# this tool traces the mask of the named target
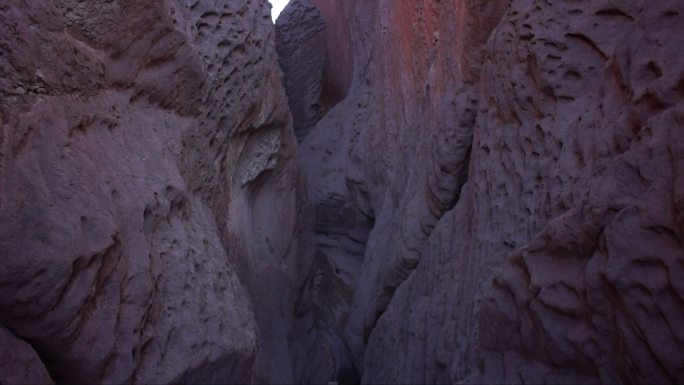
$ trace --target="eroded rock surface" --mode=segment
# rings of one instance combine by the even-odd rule
[[[300,141],[304,137],[329,108],[326,104],[324,91],[327,56],[326,47],[327,42],[325,21],[316,7],[307,0],[292,0],[279,17],[276,23],[276,39],[280,65],[286,74],[285,85],[293,118],[295,133]]]
[[[301,264],[296,259],[299,208],[298,175],[294,166],[294,138],[275,53],[273,30],[267,0],[203,1],[118,1],[32,0],[0,3],[0,276],[0,314],[3,348],[18,347],[8,370],[3,350],[2,383],[42,382],[46,377],[61,383],[160,383],[183,382],[226,383],[291,378],[291,365],[287,359],[287,342],[287,336]]]
[[[312,305],[300,317],[310,317],[308,358],[331,357],[311,371],[294,369],[320,379],[342,379],[341,360],[365,383],[612,383],[682,383],[684,304],[680,282],[684,279],[684,230],[682,193],[684,65],[677,37],[684,32],[684,10],[680,1],[660,0],[651,2],[617,1],[360,1],[312,0],[326,20],[328,35],[327,55],[341,58],[351,52],[352,61],[337,60],[331,78],[350,79],[347,97],[321,118],[301,144],[299,156],[308,178],[310,203],[315,207],[317,252],[304,303]]]
[[[0,383],[482,383],[683,383],[684,358],[684,58],[678,37],[684,34],[684,4],[679,0],[558,0],[293,0],[274,27],[266,0],[19,0],[0,4]]]
[[[27,343],[13,335],[6,329],[0,327],[0,377],[4,383],[11,384],[51,384],[53,383],[45,366],[31,346]]]
[[[684,276],[684,194],[684,56],[672,34],[683,34],[684,4],[678,1],[658,1],[647,4],[624,2],[595,2],[586,8],[570,3],[537,9],[522,2],[513,4],[505,27],[500,28],[490,50],[503,53],[510,50],[509,40],[517,47],[486,66],[492,80],[506,70],[518,75],[500,86],[499,113],[492,104],[479,122],[479,147],[495,148],[496,143],[510,143],[514,138],[491,128],[516,115],[521,122],[504,123],[504,131],[517,132],[517,140],[532,143],[533,148],[509,146],[512,162],[525,161],[514,169],[520,184],[523,193],[514,194],[509,187],[501,202],[508,207],[505,217],[524,219],[531,228],[509,237],[519,239],[484,299],[480,321],[485,378],[517,378],[527,382],[680,383],[684,378],[684,336],[680,331],[684,321],[684,294],[681,283]],[[514,176],[492,161],[484,170],[491,175]],[[483,88],[495,89],[494,82],[483,83]],[[493,185],[485,190],[494,195]],[[514,103],[516,97],[527,102]]]

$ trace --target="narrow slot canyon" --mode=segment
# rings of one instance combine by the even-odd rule
[[[633,384],[684,383],[684,52],[684,2],[678,0],[292,0],[279,3],[260,0],[0,0],[0,384]]]

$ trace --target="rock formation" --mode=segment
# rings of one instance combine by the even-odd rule
[[[330,343],[337,357],[346,357],[363,383],[597,383],[676,383],[684,380],[684,293],[679,282],[684,278],[683,212],[684,59],[676,37],[684,33],[684,4],[678,1],[500,1],[352,1],[312,0],[327,21],[329,78],[348,78],[349,65],[333,59],[346,49],[353,54],[351,78],[345,97],[319,121],[301,143],[299,155],[308,180],[309,198],[316,211],[316,253],[309,297],[319,339],[341,341],[341,347]],[[332,360],[325,371],[317,367],[314,375],[340,378],[340,365]],[[326,354],[321,343],[310,345],[309,359]],[[305,18],[280,26],[291,31],[310,21]],[[293,76],[284,65],[286,79]]]
[[[295,141],[275,53],[274,32],[267,0],[219,1],[136,0],[130,1],[25,0],[0,3],[0,122],[0,319],[2,326],[1,383],[39,382],[49,377],[57,383],[83,383],[260,382],[291,377],[287,336],[301,268],[308,265],[293,251],[298,248],[301,180],[294,164]]]
[[[324,102],[324,79],[326,60],[326,29],[325,22],[317,8],[309,3],[295,0],[291,2],[278,19],[276,39],[280,65],[288,76],[284,79],[294,126],[295,133],[300,140],[307,134],[312,127],[327,111]]]
[[[684,59],[678,38],[684,35],[684,3],[680,0],[435,0],[292,0],[274,27],[267,0],[21,0],[0,2],[0,384],[55,383],[605,383],[684,383]]]

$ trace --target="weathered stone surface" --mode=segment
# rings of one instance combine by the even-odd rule
[[[420,250],[439,217],[455,203],[466,174],[477,96],[472,87],[478,62],[462,52],[475,47],[469,55],[481,57],[480,48],[495,25],[500,7],[490,6],[469,8],[448,3],[436,4],[408,3],[398,6],[380,2],[339,3],[314,1],[328,20],[332,16],[330,9],[335,9],[344,22],[349,22],[348,34],[339,34],[344,41],[358,43],[352,47],[355,54],[348,97],[332,109],[316,126],[300,146],[300,157],[309,181],[309,199],[316,208],[317,242],[316,271],[312,273],[309,296],[315,305],[313,312],[319,334],[344,342],[332,349],[336,358],[329,365],[331,371],[341,375],[339,361],[349,362],[358,373],[362,370],[365,342],[396,288],[416,265],[420,257]],[[454,24],[449,22],[476,12],[483,15],[479,25]],[[335,344],[312,344],[309,358],[328,354],[320,346],[335,346]],[[348,43],[335,41],[327,50],[336,51]],[[336,73],[337,78],[348,77],[343,73]],[[456,67],[453,62],[462,58]]]
[[[266,0],[19,0],[0,4],[0,383],[15,383],[565,383],[684,383],[684,140],[684,58],[677,37],[684,34],[684,4],[678,0],[596,0],[588,1],[498,0],[293,0],[274,28]]]
[[[684,378],[684,336],[680,331],[684,321],[684,295],[680,283],[684,277],[684,209],[684,137],[684,56],[677,41],[669,36],[683,34],[684,3],[664,0],[643,5],[628,1],[596,2],[585,8],[572,3],[537,7],[514,1],[505,26],[500,28],[490,48],[500,59],[487,65],[487,72],[495,76],[506,71],[515,74],[500,89],[499,113],[492,104],[479,122],[479,148],[512,141],[503,131],[516,131],[518,140],[532,142],[533,148],[508,146],[523,192],[500,198],[508,211],[498,216],[505,220],[523,219],[532,226],[526,231],[513,231],[511,239],[520,239],[483,300],[479,335],[484,350],[484,378],[517,378],[527,382],[579,382],[680,383]],[[486,174],[512,177],[503,163],[487,162]],[[483,88],[494,90],[494,82],[483,81]],[[522,123],[502,123],[515,115]],[[494,191],[490,186],[480,192],[493,197]]]
[[[221,383],[292,378],[287,338],[300,268],[307,265],[296,260],[300,198],[294,160],[295,142],[275,54],[274,33],[266,0],[204,1],[118,1],[33,0],[0,3],[0,311],[0,322],[12,333],[2,337],[26,352],[11,355],[28,380],[46,378],[30,349],[34,350],[56,383],[155,383],[186,382]]]
[[[293,0],[287,6],[276,21],[276,44],[280,65],[285,75],[284,79],[294,126],[297,137],[301,141],[308,132],[330,107],[324,92],[327,49],[326,27],[325,22],[318,9],[307,0]]]
[[[53,383],[45,367],[36,353],[31,346],[24,341],[16,337],[4,328],[0,327],[0,378],[3,384],[11,385],[18,384],[51,384]]]
[[[340,65],[332,76],[349,79],[348,96],[323,117],[302,142],[299,155],[309,183],[309,197],[316,211],[316,269],[302,298],[308,298],[312,340],[307,357],[333,356],[314,370],[319,379],[341,378],[339,358],[354,362],[353,368],[365,383],[543,383],[682,382],[684,303],[679,283],[683,279],[682,158],[684,59],[673,36],[684,34],[684,9],[679,1],[659,0],[646,4],[630,1],[445,1],[437,2],[312,0],[327,21],[328,52],[352,52],[352,66]]]

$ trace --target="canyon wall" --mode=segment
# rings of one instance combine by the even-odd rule
[[[23,0],[0,3],[0,369],[1,383],[204,383],[292,381],[287,337],[300,274],[310,263],[299,258],[303,191],[294,160],[296,143],[275,53],[274,33],[267,0],[106,0]]]
[[[266,0],[20,0],[0,3],[0,383],[587,383],[683,383],[684,377],[684,62],[679,40],[684,34],[684,4],[679,0],[438,0],[292,0],[274,27]]]
[[[327,79],[348,79],[343,98],[320,119],[302,140],[298,155],[307,178],[310,204],[314,207],[316,249],[313,268],[300,301],[299,322],[303,322],[310,341],[295,362],[317,364],[294,366],[300,381],[360,380],[364,383],[651,383],[684,382],[684,290],[681,285],[684,274],[684,141],[684,59],[677,36],[684,34],[684,3],[675,0],[633,1],[450,0],[446,1],[379,0],[369,1],[294,0],[298,8],[315,7],[326,22],[326,65],[299,66],[295,74],[321,86]],[[278,30],[292,32],[312,21],[305,16],[279,19]],[[293,75],[288,66],[283,66],[286,81]]]

